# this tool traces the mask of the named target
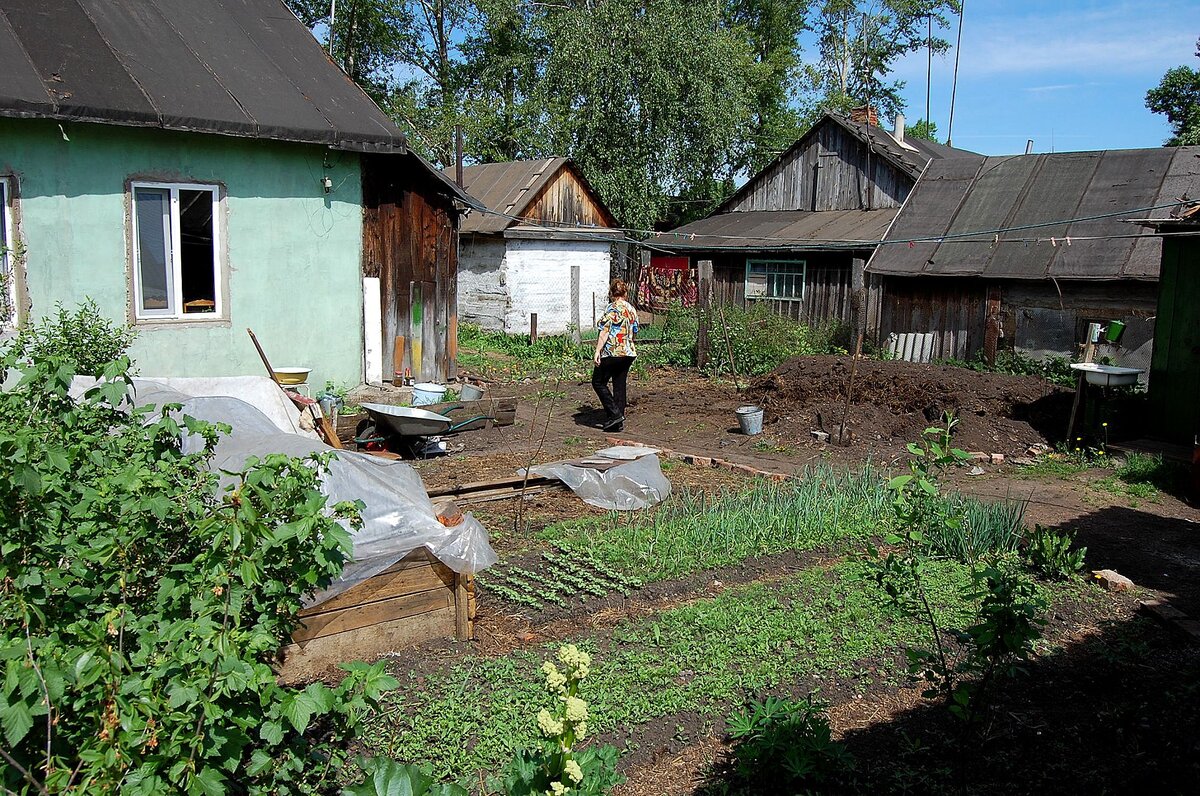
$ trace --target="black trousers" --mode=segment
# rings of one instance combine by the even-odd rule
[[[610,420],[624,415],[626,406],[627,390],[627,376],[634,359],[634,357],[601,357],[600,364],[594,367],[592,377],[592,385]],[[611,380],[612,386],[611,393],[608,384]]]

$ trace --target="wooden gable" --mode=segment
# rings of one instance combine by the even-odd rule
[[[721,208],[721,212],[798,210],[809,211],[876,209],[899,207],[913,187],[914,178],[877,153],[871,152],[869,158],[867,144],[833,119],[827,117],[774,162],[756,175]]]
[[[615,220],[591,187],[571,164],[564,164],[520,213],[521,218],[531,221],[541,221],[585,226],[612,227],[616,225]]]

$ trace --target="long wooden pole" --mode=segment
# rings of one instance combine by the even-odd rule
[[[321,411],[317,402],[291,392],[286,389],[277,376],[256,336],[250,328],[246,329],[263,363],[272,379],[292,402],[304,406],[313,406],[312,411],[327,444],[336,449],[344,449],[333,426]]]

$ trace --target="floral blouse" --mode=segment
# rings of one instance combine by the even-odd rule
[[[601,330],[608,329],[609,334],[601,353],[602,357],[636,357],[634,338],[638,330],[638,316],[633,306],[623,299],[618,299],[610,304],[598,322],[597,327]]]

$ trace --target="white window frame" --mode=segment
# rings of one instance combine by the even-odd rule
[[[0,242],[0,270],[7,271],[7,288],[10,313],[8,317],[0,317],[0,328],[14,328],[17,323],[17,277],[18,259],[15,252],[17,237],[14,227],[12,177],[7,175],[0,175],[0,211],[3,223],[3,238]]]
[[[747,258],[745,268],[745,297],[749,300],[792,301],[804,301],[806,290],[807,260],[797,260],[758,258]],[[800,290],[799,295],[791,296],[779,296],[773,295],[769,292],[771,283],[772,264],[785,265],[790,267],[788,271],[778,270],[774,273],[785,273],[799,279]],[[752,285],[750,277],[752,265],[766,265],[766,284],[759,290],[758,284]]]
[[[133,300],[133,318],[140,322],[173,321],[200,322],[224,319],[221,214],[221,193],[219,185],[208,183],[162,182],[141,180],[130,182],[129,200],[130,204]],[[213,245],[214,311],[210,313],[184,313],[183,307],[181,263],[178,256],[182,250],[180,224],[180,190],[203,191],[212,194],[213,214]],[[139,188],[169,191],[170,223],[170,278],[173,291],[171,299],[174,309],[144,310],[142,291],[136,193]]]

